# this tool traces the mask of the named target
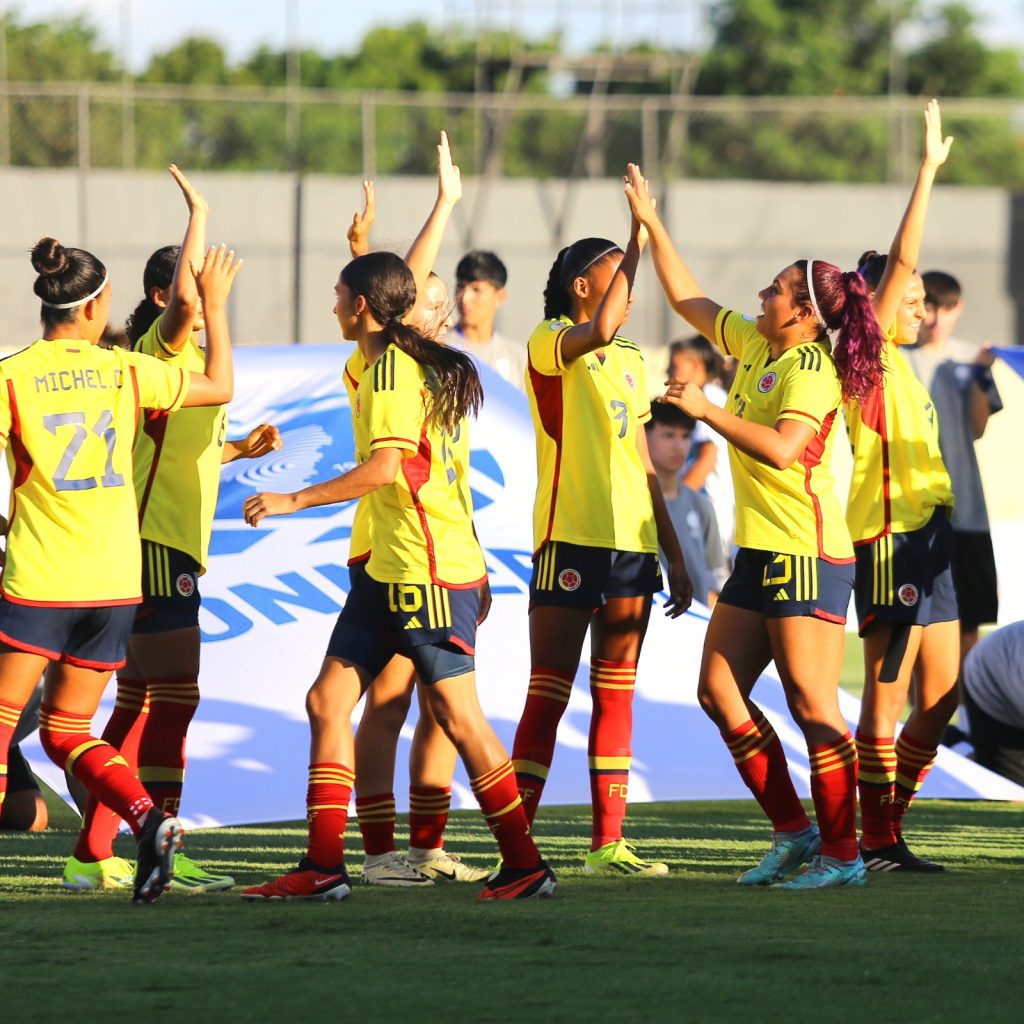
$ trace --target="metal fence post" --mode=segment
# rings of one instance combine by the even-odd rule
[[[88,243],[87,187],[90,170],[90,98],[89,87],[84,84],[79,87],[77,107],[77,132],[78,150],[77,173],[77,192],[79,244],[85,247]]]
[[[371,179],[376,176],[376,106],[375,97],[372,92],[366,91],[361,95],[361,134],[363,173],[366,178]]]

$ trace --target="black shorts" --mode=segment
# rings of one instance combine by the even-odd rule
[[[593,611],[601,607],[607,599],[618,597],[651,596],[661,590],[663,585],[660,565],[656,554],[624,551],[579,545],[561,541],[552,541],[542,547],[534,557],[529,596],[531,609],[536,606],[561,607]]]
[[[349,565],[350,592],[333,630],[326,652],[327,656],[340,658],[364,669],[373,680],[397,653],[411,658],[421,682],[428,684],[474,671],[474,656],[477,621],[480,610],[480,588],[461,590],[434,585],[385,583],[373,579],[362,564]]]
[[[0,641],[16,649],[80,667],[102,670],[112,670],[124,666],[127,645],[136,611],[137,604],[76,607],[33,606],[14,603],[0,596]]]
[[[987,532],[979,533],[959,531],[953,531],[954,544],[953,577],[960,610],[961,627],[966,630],[974,630],[983,624],[996,622],[998,618],[998,603],[997,574],[991,534]]]
[[[854,580],[854,564],[833,562],[812,556],[740,548],[737,553],[733,571],[719,595],[718,602],[759,613],[768,618],[811,616],[838,623],[845,623]]]
[[[860,635],[875,621],[927,626],[938,622],[955,621],[958,617],[958,603],[953,581],[953,532],[945,509],[937,509],[927,524],[915,531],[886,535],[871,543],[856,547],[856,604]]]
[[[143,602],[138,608],[132,632],[136,634],[155,634],[198,626],[201,600],[198,584],[200,566],[191,556],[181,551],[143,539],[142,544],[143,578]]]

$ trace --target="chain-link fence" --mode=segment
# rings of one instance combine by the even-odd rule
[[[922,101],[918,98],[741,98],[608,95],[559,98],[528,95],[354,92],[306,90],[50,83],[0,83],[0,167],[159,168],[173,160],[196,170],[288,170],[325,174],[388,175],[432,173],[437,128],[447,127],[465,174],[537,178],[596,178],[618,176],[627,160],[640,160],[651,174],[664,178],[882,182],[907,180],[917,167]],[[969,159],[957,160],[943,173],[946,182],[1024,188],[1024,105],[1013,101],[952,100],[944,103],[944,125]]]

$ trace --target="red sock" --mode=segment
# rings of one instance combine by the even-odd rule
[[[138,754],[139,778],[157,807],[166,812],[176,815],[179,810],[185,770],[185,746],[187,730],[199,704],[200,697],[197,677],[147,679],[146,684],[150,702],[149,720],[142,736]]]
[[[893,809],[893,833],[898,840],[902,835],[902,824],[904,815],[917,794],[935,762],[937,747],[928,747],[908,734],[905,728],[895,742],[896,770]]]
[[[363,840],[365,854],[373,857],[395,851],[395,830],[396,808],[394,794],[390,792],[363,797],[357,795],[355,802],[358,824]]]
[[[872,738],[858,728],[856,735],[856,745],[858,760],[858,786],[860,805],[862,843],[865,849],[878,850],[895,843],[897,838],[892,826],[892,815],[897,762],[892,738]]]
[[[90,735],[91,718],[59,711],[43,703],[40,712],[40,737],[43,748],[54,763],[80,780],[89,792],[115,811],[127,822],[137,837],[141,827],[141,820],[153,807],[153,803],[121,755],[109,744]]]
[[[428,850],[441,848],[443,844],[443,834],[448,818],[451,796],[451,787],[424,787],[410,786],[409,797],[410,811],[409,815],[410,841],[410,848]]]
[[[846,861],[853,860],[858,856],[856,829],[857,751],[852,737],[848,731],[835,743],[809,748],[811,767],[811,791],[821,838],[821,855]]]
[[[775,832],[801,832],[810,826],[810,821],[797,795],[790,776],[784,750],[774,730],[766,718],[755,709],[756,719],[749,720],[734,730],[722,735],[732,755],[739,774],[771,822]]]
[[[631,756],[632,704],[637,663],[591,659],[590,680],[593,703],[588,745],[592,808],[592,851],[622,838],[622,824],[625,814]]]
[[[115,706],[101,738],[119,751],[131,771],[137,772],[139,742],[146,724],[149,708],[144,681],[118,676]],[[96,862],[113,856],[113,843],[121,820],[120,815],[90,795],[88,799],[80,832],[73,856],[84,862]]]
[[[517,786],[516,777],[510,761],[506,760],[489,772],[471,781],[471,786],[490,829],[497,840],[503,865],[510,868],[533,868],[540,862],[540,856],[530,834],[530,827]]]
[[[308,859],[317,867],[327,872],[344,862],[344,836],[348,814],[348,807],[355,776],[352,770],[338,763],[324,762],[310,765],[307,795],[307,816],[309,831]]]
[[[15,729],[20,719],[23,708],[0,701],[0,813],[2,809],[7,787],[8,773],[8,753]]]
[[[528,820],[533,821],[553,759],[558,725],[570,698],[574,676],[560,673],[552,669],[537,667],[531,669],[531,673],[526,704],[514,739],[512,757],[519,789]]]

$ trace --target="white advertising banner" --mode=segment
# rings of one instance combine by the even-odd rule
[[[201,705],[188,737],[188,771],[181,813],[192,827],[297,819],[303,816],[309,743],[303,696],[317,673],[335,619],[346,598],[348,542],[354,503],[264,521],[255,531],[240,518],[243,499],[256,490],[290,491],[350,468],[355,460],[348,405],[340,377],[350,346],[334,345],[236,349],[236,398],[231,407],[232,437],[266,421],[280,427],[285,448],[259,461],[233,463],[224,469],[208,574],[203,577]],[[535,475],[533,433],[525,396],[483,367],[486,402],[471,432],[471,474],[478,532],[487,557],[494,601],[477,643],[478,685],[484,710],[509,748],[524,701],[529,672],[527,604]],[[638,672],[630,797],[634,801],[748,797],[724,744],[696,703],[696,681],[708,612],[698,607],[672,622],[655,610]],[[586,654],[559,735],[555,762],[545,795],[545,803],[586,803],[590,800],[586,752],[590,705]],[[1024,790],[945,749],[924,788],[925,796],[1022,800]],[[786,747],[799,792],[809,795],[809,767],[802,737],[788,715],[779,682],[767,673],[754,692]],[[407,807],[409,745],[416,714],[415,703],[399,747],[395,794],[400,810]],[[65,782],[31,737],[22,747],[36,770],[61,793]],[[475,806],[461,765],[454,783],[453,806]],[[112,685],[95,720],[98,734],[114,700]],[[854,723],[859,702],[844,694],[843,713]]]

